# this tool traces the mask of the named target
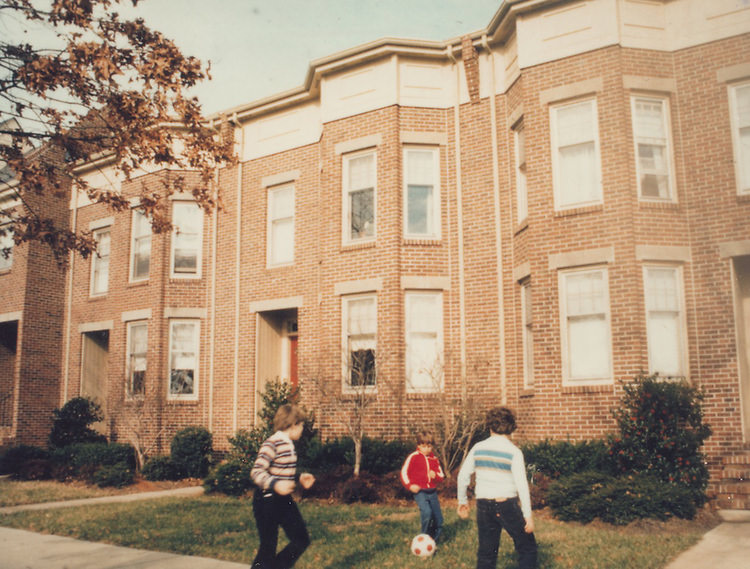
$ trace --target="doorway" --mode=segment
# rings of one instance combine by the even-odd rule
[[[15,391],[18,327],[18,321],[7,321],[5,322],[0,322],[0,427],[12,427],[13,421],[13,412]]]
[[[107,399],[107,387],[109,340],[109,330],[103,330],[86,332],[82,334],[82,361],[81,396],[87,397],[100,405],[104,416],[103,420],[92,425],[94,429],[106,435]]]
[[[257,393],[262,393],[267,383],[277,380],[287,382],[295,388],[298,384],[298,361],[297,357],[298,347],[297,308],[277,310],[258,313],[256,348],[256,387]],[[256,398],[256,414],[260,411]]]

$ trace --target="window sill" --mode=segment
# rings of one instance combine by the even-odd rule
[[[12,269],[10,268],[6,268],[8,269],[0,269],[0,276],[11,273]]]
[[[88,296],[88,301],[93,302],[106,300],[108,296],[108,294],[104,293],[106,294],[101,294],[93,296]]]
[[[750,193],[743,193],[737,195],[737,202],[740,203],[750,203]]]
[[[531,398],[535,396],[535,391],[533,387],[525,387],[527,388],[522,388],[520,392],[519,393],[519,397],[523,399],[524,398]]]
[[[149,279],[143,279],[145,280],[134,281],[128,282],[127,287],[130,288],[134,288],[138,287],[147,286],[149,283]]]
[[[198,398],[169,398],[168,396],[167,403],[169,405],[196,405],[200,402]]]
[[[514,236],[517,236],[523,232],[528,229],[529,225],[527,219],[526,219],[515,227],[514,232]]]
[[[428,392],[406,392],[406,400],[428,400],[435,399],[443,395],[442,391],[434,391]]]
[[[563,210],[559,210],[554,212],[554,218],[562,218],[586,214],[593,213],[597,213],[602,212],[604,208],[603,204],[596,204],[592,205],[572,208]]]
[[[614,383],[608,383],[606,384],[580,385],[563,385],[562,390],[562,394],[576,394],[599,393],[609,393],[614,391]]]

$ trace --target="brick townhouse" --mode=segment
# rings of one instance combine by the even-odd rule
[[[27,337],[43,300],[27,293],[42,275],[18,254],[0,270],[0,288],[27,299],[3,296],[0,312],[2,386],[14,403],[0,426],[6,440],[39,441],[23,402],[40,396],[33,421],[44,422],[43,408],[83,393],[97,398],[106,409],[105,432],[122,441],[141,431],[163,450],[173,432],[196,423],[212,430],[217,448],[226,448],[228,435],[255,424],[263,384],[278,377],[297,385],[324,435],[343,435],[359,396],[366,393],[368,434],[405,437],[449,404],[464,401],[483,406],[504,402],[518,410],[524,438],[597,438],[613,428],[611,410],[623,393],[620,383],[643,371],[688,378],[705,390],[707,419],[715,431],[706,448],[716,478],[723,460],[746,453],[750,439],[750,4],[733,0],[505,0],[485,29],[445,42],[383,39],[312,62],[302,87],[218,114],[213,120],[234,134],[240,162],[216,173],[223,209],[208,217],[185,194],[170,197],[175,233],[153,236],[137,205],[141,188],[157,189],[173,172],[150,172],[123,182],[106,162],[83,166],[78,174],[95,186],[114,187],[132,199],[132,211],[115,213],[72,193],[69,224],[93,231],[101,249],[93,260],[74,259],[52,301],[61,319],[44,326],[54,338],[44,355],[50,369],[44,385],[26,366],[39,358],[35,336]]]

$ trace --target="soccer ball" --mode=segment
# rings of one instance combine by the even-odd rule
[[[421,557],[427,557],[434,554],[436,547],[435,542],[432,537],[426,534],[419,534],[413,538],[411,545],[411,550],[414,555]]]

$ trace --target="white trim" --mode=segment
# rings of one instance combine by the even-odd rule
[[[439,290],[407,290],[404,294],[404,340],[405,344],[404,357],[405,388],[407,393],[440,393],[444,387],[444,314],[443,293]],[[433,374],[433,386],[412,386],[410,372],[420,373],[421,369],[409,370],[410,356],[410,321],[409,317],[410,311],[409,306],[412,299],[422,296],[434,299],[434,310],[439,313],[437,328],[433,331],[435,335],[435,351],[438,356],[430,371],[434,374],[439,372],[439,381],[436,385]],[[439,370],[433,366],[439,366]]]
[[[114,324],[113,320],[106,320],[108,321],[92,322],[79,324],[78,329],[79,334],[90,332],[105,330],[114,330]]]
[[[128,311],[121,313],[121,321],[126,322],[136,320],[146,320],[152,317],[152,308],[147,308],[145,309],[141,309]]]
[[[164,309],[164,318],[196,319],[207,319],[207,308],[175,307],[168,307]]]
[[[441,146],[447,146],[448,142],[448,138],[447,133],[443,132],[404,131],[400,131],[400,142],[404,145],[418,145]]]
[[[400,288],[403,290],[450,290],[450,277],[438,276],[425,276],[407,275],[400,278]]]
[[[153,242],[153,232],[148,215],[136,207],[131,208],[131,224],[130,229],[128,278],[128,282],[132,283],[148,281],[150,277],[151,259],[151,246]],[[135,257],[135,247],[136,233],[135,235],[136,220],[138,216],[144,217],[148,225],[149,233],[148,232],[149,244],[149,270],[147,275],[136,278],[134,277]],[[147,235],[138,235],[138,239],[145,239]]]
[[[23,311],[14,311],[16,312],[11,312],[0,314],[0,323],[15,321],[22,321]]]
[[[111,264],[112,248],[112,224],[105,224],[97,229],[93,230],[93,238],[96,242],[97,250],[93,252],[90,257],[91,261],[90,265],[89,284],[89,297],[102,297],[107,295],[109,291],[109,285]],[[109,238],[109,251],[106,258],[107,268],[107,276],[103,290],[95,290],[97,271],[101,269],[101,262],[102,256],[99,255],[100,236],[107,234]]]
[[[372,149],[382,144],[382,134],[375,134],[345,141],[335,144],[334,151],[336,155],[340,155],[353,152]]]
[[[726,258],[750,255],[750,239],[747,240],[719,243],[719,253],[721,258]]]
[[[736,191],[737,195],[750,195],[750,157],[746,157],[747,163],[743,164],[741,160],[740,148],[743,146],[740,139],[740,129],[738,113],[737,96],[738,89],[746,89],[750,92],[750,81],[743,81],[736,83],[727,85],[730,114],[731,136],[733,144],[733,156]],[[750,128],[750,126],[745,126],[745,128]]]
[[[296,223],[296,189],[294,183],[286,183],[266,188],[266,268],[275,268],[293,265],[295,261]],[[291,259],[285,260],[278,262],[273,262],[273,247],[278,244],[274,242],[273,235],[274,223],[278,221],[291,221],[292,242],[291,245]],[[273,205],[278,192],[291,190],[291,214],[284,217],[274,218],[272,214],[273,210]]]
[[[377,293],[373,292],[362,294],[358,294],[346,295],[341,297],[341,317],[342,377],[342,393],[356,393],[364,389],[365,392],[373,392],[377,391],[378,383],[378,367],[377,363],[378,359],[377,335],[378,313],[378,302]],[[372,335],[373,350],[375,354],[375,384],[371,386],[352,386],[350,378],[351,371],[350,364],[349,338],[348,319],[349,303],[355,301],[365,299],[372,299],[374,314],[373,323],[374,329],[366,335]]]
[[[301,176],[300,170],[292,170],[272,175],[266,176],[261,179],[261,187],[266,188],[273,186],[294,182]]]
[[[603,85],[603,78],[598,77],[544,90],[539,93],[539,101],[542,106],[546,106],[550,104],[559,104],[571,99],[578,99],[591,98],[604,90]]]
[[[334,284],[334,294],[339,296],[344,295],[348,295],[380,291],[383,287],[383,281],[381,277],[374,278],[340,282]]]
[[[170,235],[170,253],[169,262],[170,278],[175,279],[202,279],[203,242],[204,224],[204,212],[200,206],[192,199],[188,200],[175,200],[172,206],[171,218],[174,227]],[[179,204],[193,204],[197,209],[200,216],[200,220],[196,229],[198,237],[196,247],[196,265],[195,272],[177,272],[174,270],[176,237],[177,236],[178,226],[175,219],[175,207]]]
[[[144,384],[144,392],[134,393],[130,390],[132,375],[131,363],[131,348],[132,328],[135,326],[146,326],[146,342],[148,347],[148,341],[149,325],[147,320],[134,320],[126,323],[126,340],[125,349],[126,353],[125,362],[125,399],[130,400],[141,398],[145,395],[145,386]],[[146,352],[146,373],[148,370],[148,349]]]
[[[670,246],[648,245],[636,245],[635,250],[636,261],[665,261],[680,262],[684,263],[691,262],[691,246]]]
[[[647,95],[636,93],[630,94],[631,121],[634,151],[637,188],[639,201],[662,203],[677,203],[677,197],[675,179],[675,171],[671,122],[670,101],[668,96],[658,95]],[[643,137],[639,137],[637,132],[636,105],[638,100],[642,101],[659,102],[661,107],[661,116],[665,137],[664,141],[667,165],[667,197],[644,196],[642,186],[642,166],[639,156],[638,146],[640,141],[648,141]]]
[[[677,81],[673,78],[629,75],[623,75],[622,80],[624,89],[646,92],[671,93],[677,92]]]
[[[717,82],[722,83],[727,83],[741,81],[750,78],[750,63],[743,63],[718,69],[716,72]]]
[[[614,263],[615,259],[615,251],[613,246],[554,254],[548,255],[549,270],[553,270],[601,264]]]
[[[103,218],[96,220],[91,221],[89,224],[89,231],[94,231],[108,227],[111,227],[114,223],[114,216]]]

